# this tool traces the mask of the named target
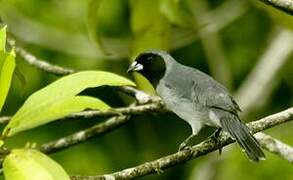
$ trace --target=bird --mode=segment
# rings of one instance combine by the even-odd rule
[[[217,128],[217,131],[214,133],[217,137],[221,131],[225,131],[239,144],[241,148],[246,154],[250,160],[257,162],[265,159],[265,155],[259,143],[252,134],[247,126],[240,119],[238,114],[241,110],[238,104],[228,92],[226,88],[207,74],[195,68],[183,65],[178,62],[169,54],[165,51],[157,49],[151,49],[142,52],[136,56],[127,71],[128,73],[132,72],[136,72],[142,75],[151,83],[159,97],[163,100],[167,108],[189,124],[191,126],[192,132],[179,146],[179,150],[183,150],[189,147],[188,144],[193,137],[197,135],[203,126],[212,126]]]

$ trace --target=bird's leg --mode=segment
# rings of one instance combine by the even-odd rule
[[[214,139],[218,147],[219,146],[220,146],[220,143],[219,136],[222,130],[221,126],[220,128],[217,129],[211,136],[212,139]],[[220,147],[219,150],[219,154],[221,155],[222,151],[222,147]]]
[[[181,151],[187,149],[191,149],[191,147],[187,145],[190,141],[195,135],[196,134],[192,134],[186,138],[180,145],[179,147],[179,151]]]

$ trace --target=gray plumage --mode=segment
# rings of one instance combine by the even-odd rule
[[[258,142],[249,131],[246,125],[240,121],[238,114],[240,109],[236,102],[228,93],[225,87],[206,74],[196,69],[185,66],[177,62],[167,53],[163,51],[154,50],[145,52],[138,56],[132,65],[132,69],[135,66],[142,65],[136,71],[140,72],[150,80],[155,87],[158,94],[163,100],[168,108],[184,120],[189,123],[192,129],[192,135],[183,143],[183,147],[194,135],[197,135],[201,128],[205,125],[219,127],[226,131],[235,139],[251,160],[258,161],[265,158],[265,156]],[[148,71],[145,69],[150,69],[151,61],[160,61],[164,64],[161,74],[157,74],[160,78],[155,82],[154,72]]]

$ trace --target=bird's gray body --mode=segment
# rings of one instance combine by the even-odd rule
[[[237,114],[239,107],[227,92],[225,88],[210,77],[202,72],[192,68],[183,65],[176,62],[172,57],[168,57],[165,61],[166,65],[166,70],[165,74],[158,84],[156,91],[166,104],[167,108],[171,110],[181,118],[186,121],[190,124],[192,128],[193,134],[197,134],[204,125],[208,125],[212,126],[221,127],[221,124],[218,116],[218,112],[213,110],[219,108],[224,108],[223,113],[231,111]]]

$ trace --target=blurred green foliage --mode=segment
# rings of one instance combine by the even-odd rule
[[[125,72],[132,57],[145,48],[158,48],[170,50],[175,59],[186,65],[194,67],[210,74],[211,67],[207,60],[207,53],[203,47],[200,34],[209,24],[198,26],[185,26],[188,21],[185,16],[190,14],[186,9],[194,7],[187,4],[190,0],[169,1],[165,0],[158,1],[138,0],[102,0],[98,8],[91,26],[103,45],[110,56],[105,55],[101,49],[97,49],[95,40],[89,35],[88,16],[88,6],[91,1],[53,0],[44,1],[32,0],[1,0],[0,15],[4,23],[8,24],[8,29],[25,48],[37,56],[52,63],[81,70],[93,69],[110,71],[125,76],[130,76]],[[135,118],[126,125],[116,130],[83,143],[50,155],[64,167],[69,174],[91,175],[108,173],[149,161],[176,151],[180,143],[190,132],[188,125],[174,115],[152,115],[146,114]],[[272,38],[280,28],[291,28],[293,18],[253,1],[245,2],[244,12],[234,21],[230,23],[218,32],[229,69],[231,73],[233,86],[230,90],[234,93],[265,51]],[[224,151],[222,155],[224,159],[216,168],[216,179],[292,179],[292,165],[274,155],[267,153],[267,160],[258,164],[251,163],[235,144],[230,150]],[[1,115],[13,115],[23,103],[29,95],[58,78],[28,65],[21,58],[17,56],[17,66],[25,77],[27,82],[25,86],[15,78]],[[83,119],[75,121],[65,121],[55,122],[20,134],[8,139],[6,143],[9,147],[23,147],[27,141],[34,142],[40,144],[72,133],[78,130],[83,129],[103,120],[103,117],[93,119]],[[293,88],[293,59],[292,55],[276,78],[277,85],[267,103],[261,108],[247,114],[245,121],[252,120],[274,113],[292,106],[293,102],[292,92]],[[195,179],[192,172],[198,169],[209,160],[210,154],[206,156],[168,170],[159,175],[151,175],[141,179]],[[119,94],[108,96],[108,90],[97,88],[82,92],[102,99],[113,107],[120,107],[127,104]],[[265,132],[289,144],[293,144],[292,133],[293,122],[272,129]],[[216,10],[230,0],[222,1],[209,0],[208,4],[210,11]],[[193,143],[199,142],[212,133],[213,129],[205,127]],[[211,20],[226,21],[218,17],[212,16]],[[184,9],[184,14],[177,13]],[[214,154],[216,160],[220,155]]]

